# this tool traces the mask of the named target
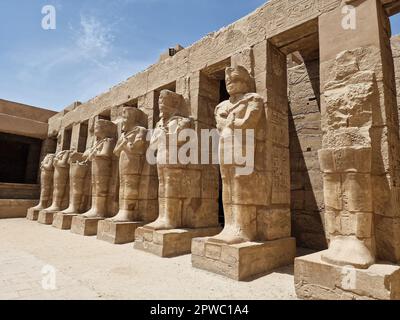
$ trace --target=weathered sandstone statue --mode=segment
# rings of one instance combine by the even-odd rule
[[[54,217],[53,226],[60,229],[66,230],[71,228],[72,218],[75,215],[83,213],[87,210],[89,194],[89,185],[88,174],[90,171],[90,166],[88,162],[84,160],[83,154],[73,151],[70,155],[69,161],[70,167],[70,184],[69,207],[66,209],[57,213]]]
[[[167,90],[163,90],[160,95],[159,103],[160,115],[160,120],[156,126],[150,143],[151,147],[157,149],[157,166],[159,181],[159,216],[157,220],[145,227],[157,230],[162,230],[175,229],[184,227],[184,222],[182,218],[181,203],[180,198],[185,195],[181,194],[182,186],[188,178],[185,174],[185,170],[188,170],[188,165],[179,165],[179,158],[176,163],[170,163],[170,152],[176,152],[176,150],[169,150],[170,139],[176,138],[182,130],[189,129],[193,129],[193,123],[192,119],[180,115],[180,111],[183,101],[183,97],[173,92]],[[184,143],[177,141],[177,149]]]
[[[148,120],[147,115],[142,111],[136,108],[130,107],[122,107],[121,114],[121,134],[114,151],[114,155],[119,158],[119,210],[116,216],[99,222],[98,229],[97,238],[115,244],[122,244],[134,242],[136,229],[149,222],[154,221],[154,214],[147,213],[146,206],[141,206],[147,199],[148,190],[141,190],[151,176],[145,174],[147,164],[146,159],[146,153],[148,145],[147,139],[148,129],[147,131]],[[153,185],[152,188],[157,188],[157,185]],[[141,195],[146,192],[145,198]]]
[[[101,119],[96,121],[94,131],[96,139],[94,146],[88,149],[83,156],[86,161],[91,161],[91,169],[92,201],[90,210],[80,216],[74,217],[72,221],[72,227],[71,231],[75,233],[87,235],[93,235],[97,233],[97,225],[98,221],[109,217],[113,214],[110,211],[113,191],[112,186],[114,157],[113,152],[116,142],[116,125],[110,121]],[[86,228],[89,222],[91,226],[89,232]]]
[[[109,220],[116,222],[120,222],[139,221],[140,217],[138,213],[139,190],[141,177],[146,158],[147,144],[147,118],[143,112],[136,108],[126,107],[122,111],[122,133],[113,153],[119,158],[120,191],[119,196],[119,211],[117,215]]]
[[[103,120],[98,120],[95,125],[95,130],[96,142],[94,146],[85,152],[84,157],[91,162],[92,174],[92,208],[82,216],[88,218],[93,218],[97,217],[102,218],[109,216],[108,209],[108,199],[110,191],[110,181],[112,174],[113,151],[115,146],[116,127],[111,121]]]
[[[226,69],[226,84],[230,99],[221,103],[216,108],[215,114],[218,130],[220,134],[220,167],[223,185],[223,202],[225,218],[225,227],[222,232],[211,240],[216,241],[221,241],[228,244],[232,244],[258,240],[263,240],[262,236],[258,234],[255,221],[256,217],[257,206],[266,205],[266,194],[261,190],[257,192],[257,189],[267,184],[267,178],[263,172],[263,163],[266,158],[265,151],[265,115],[263,98],[255,93],[250,93],[252,86],[252,80],[247,70],[241,66]],[[242,130],[239,134],[243,137],[242,144],[248,143],[244,138],[248,129],[254,130],[254,149],[257,162],[251,174],[241,175],[238,170],[243,169],[243,164],[237,163],[235,155],[245,150],[244,145],[233,145],[236,138],[234,130]],[[228,151],[232,151],[233,161]],[[248,192],[249,188],[255,192]]]
[[[226,68],[226,86],[231,99],[221,103],[216,107],[215,114],[218,130],[220,134],[219,155],[220,169],[223,183],[222,190],[223,194],[222,198],[225,220],[225,226],[222,232],[214,237],[193,239],[192,248],[192,263],[195,267],[218,273],[237,280],[244,280],[269,271],[275,268],[287,265],[293,262],[296,248],[294,239],[290,237],[290,208],[271,206],[271,170],[272,164],[268,162],[268,153],[273,152],[272,144],[267,143],[267,120],[263,98],[254,92],[254,80],[243,66]],[[246,163],[241,157],[246,154]]]
[[[84,212],[87,208],[86,209],[87,203],[87,186],[85,185],[87,182],[87,176],[90,170],[89,164],[85,161],[82,153],[74,152],[70,156],[70,200],[69,207],[61,213],[65,214],[78,214]]]
[[[39,204],[35,207],[29,209],[27,217],[30,220],[37,220],[39,212],[47,208],[51,205],[52,197],[53,186],[54,168],[53,161],[56,154],[48,154],[43,160],[40,167],[41,173],[40,180],[41,188],[40,199]]]
[[[68,205],[68,199],[69,177],[69,158],[72,151],[68,150],[64,150],[57,153],[53,160],[54,171],[53,188],[53,194],[52,203],[50,207],[40,211],[39,215],[38,222],[44,224],[52,224],[54,214],[65,209]]]
[[[191,238],[209,236],[217,234],[220,230],[218,223],[217,199],[209,200],[202,197],[202,170],[201,166],[186,164],[181,163],[177,151],[186,143],[179,138],[180,133],[187,129],[194,129],[194,121],[183,114],[184,106],[183,96],[168,90],[163,90],[160,94],[159,101],[160,119],[153,133],[150,144],[150,150],[157,150],[157,165],[159,184],[159,214],[156,221],[136,230],[135,248],[151,252],[162,257],[169,257],[189,253],[191,249]],[[214,208],[211,204],[215,204]]]

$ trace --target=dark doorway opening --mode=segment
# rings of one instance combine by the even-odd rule
[[[78,148],[78,152],[83,153],[85,152],[87,146],[88,134],[88,121],[86,121],[80,124],[79,135]]]
[[[0,133],[0,183],[36,184],[37,182],[39,166],[42,140],[4,133]]]
[[[70,128],[66,128],[64,132],[63,145],[62,150],[70,150],[71,145],[72,133],[72,127]]]

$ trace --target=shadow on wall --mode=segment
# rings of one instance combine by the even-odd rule
[[[291,200],[292,222],[292,235],[297,239],[297,246],[317,250],[323,250],[327,248],[327,242],[324,229],[324,213],[323,178],[319,168],[318,151],[322,146],[321,116],[320,103],[319,74],[319,60],[315,59],[288,69],[289,93],[289,120],[290,142],[291,172]]]

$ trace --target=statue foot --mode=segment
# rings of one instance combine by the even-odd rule
[[[65,210],[61,212],[61,213],[65,215],[72,214],[77,214],[78,212],[78,210],[76,210],[73,208],[69,209],[69,208]]]
[[[145,228],[149,229],[158,230],[169,230],[178,228],[178,226],[175,226],[167,221],[158,219],[158,220],[145,226]]]
[[[38,204],[38,205],[30,209],[35,210],[39,210],[40,211],[46,209],[46,207],[41,204]]]
[[[106,220],[113,222],[131,222],[135,219],[133,219],[133,214],[132,212],[120,211],[116,216],[108,219]]]
[[[233,232],[233,231],[228,229],[224,229],[219,235],[209,238],[209,242],[219,243],[232,244],[230,245],[237,244],[246,242],[250,241],[248,239],[237,232]]]
[[[375,263],[375,259],[371,252],[367,247],[364,242],[360,240],[355,237],[337,237],[332,241],[328,250],[323,253],[321,259],[325,262],[335,265],[344,266],[352,266],[356,268],[363,269],[367,269]]]
[[[42,210],[44,210],[48,212],[56,212],[61,211],[61,208],[56,206],[52,206],[50,207]]]
[[[103,216],[99,214],[97,213],[99,212],[92,210],[94,211],[90,211],[82,215],[82,217],[87,218],[102,218]]]

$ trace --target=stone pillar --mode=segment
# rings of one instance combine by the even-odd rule
[[[139,109],[146,113],[148,117],[149,121],[148,127],[150,128],[154,128],[159,118],[159,113],[157,101],[158,99],[158,94],[155,90],[150,92],[145,94],[145,95],[138,98],[138,103]]]
[[[321,72],[321,96],[323,147],[319,154],[321,169],[324,175],[324,187],[326,214],[326,226],[330,244],[328,251],[297,259],[295,265],[296,290],[299,297],[309,299],[357,299],[361,298],[390,299],[399,299],[399,267],[374,263],[380,260],[399,262],[400,213],[399,200],[399,136],[393,61],[390,45],[390,23],[380,1],[372,0],[355,1],[343,1],[340,7],[321,15],[319,21]],[[343,6],[353,4],[355,11],[355,29],[345,28]]]
[[[71,140],[70,145],[70,150],[78,150],[79,141],[80,131],[80,123],[77,123],[72,126]]]

